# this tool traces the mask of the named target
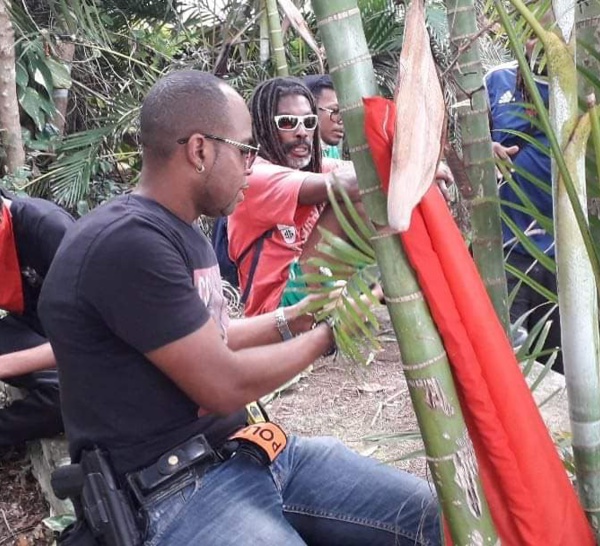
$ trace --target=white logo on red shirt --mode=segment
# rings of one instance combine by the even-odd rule
[[[296,241],[296,230],[295,226],[291,225],[284,225],[278,224],[277,227],[281,233],[282,237],[287,244],[294,244]]]

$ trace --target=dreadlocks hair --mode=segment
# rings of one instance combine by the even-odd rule
[[[281,98],[292,95],[304,96],[309,102],[313,114],[317,113],[315,100],[310,90],[304,85],[300,79],[293,77],[277,77],[262,82],[255,90],[250,100],[250,111],[253,121],[253,136],[255,141],[261,145],[259,155],[272,163],[287,167],[287,159],[273,118],[278,114],[278,106]],[[320,136],[319,138],[318,126],[313,133],[312,152],[311,162],[303,170],[320,173],[322,169]]]

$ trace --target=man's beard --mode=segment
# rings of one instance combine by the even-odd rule
[[[293,169],[300,170],[306,167],[310,164],[312,158],[313,150],[312,142],[307,139],[301,140],[291,143],[284,143],[283,146],[284,151],[287,161],[287,166]],[[290,155],[290,151],[294,148],[301,145],[307,146],[309,153],[305,158],[300,158]]]

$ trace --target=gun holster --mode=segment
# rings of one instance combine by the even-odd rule
[[[59,546],[99,546],[99,542],[95,538],[84,520],[78,520],[76,522],[68,526],[61,534],[55,543]]]
[[[142,544],[142,534],[138,528],[137,513],[126,494],[120,489],[107,457],[99,448],[83,452],[79,463],[62,467],[53,472],[51,481],[55,494],[60,498],[71,498],[78,521],[64,531],[58,542],[62,546],[138,546]]]

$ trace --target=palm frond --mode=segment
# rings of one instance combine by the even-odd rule
[[[369,239],[375,234],[375,230],[364,221],[343,189],[339,190],[342,196],[343,208],[330,186],[328,190],[330,203],[349,241],[343,239],[324,229],[320,229],[322,238],[317,247],[320,256],[308,260],[310,265],[319,268],[320,273],[302,275],[301,281],[311,287],[311,292],[316,295],[310,307],[317,321],[331,316],[334,320],[334,334],[338,348],[341,352],[353,360],[366,363],[365,351],[381,349],[375,333],[379,327],[377,318],[371,307],[379,303],[372,292],[372,286],[379,280],[374,251]]]

